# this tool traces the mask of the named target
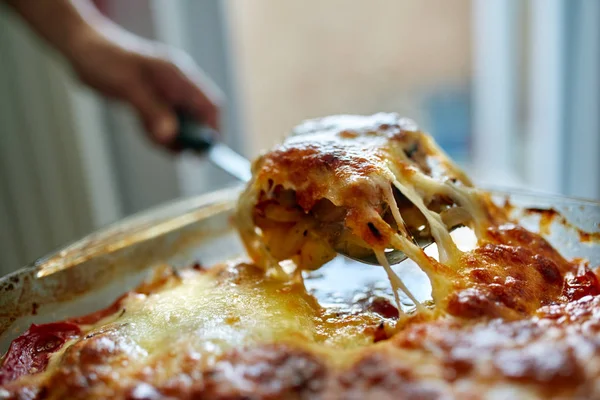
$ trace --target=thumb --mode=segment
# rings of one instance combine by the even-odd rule
[[[124,99],[129,102],[136,110],[143,124],[145,129],[155,143],[165,146],[171,145],[175,139],[177,132],[178,124],[174,110],[160,99],[151,89],[142,84],[137,84],[131,86]]]

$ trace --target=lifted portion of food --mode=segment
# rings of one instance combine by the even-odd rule
[[[342,115],[307,121],[298,126],[286,141],[254,162],[252,180],[240,198],[237,213],[238,227],[249,253],[257,264],[280,276],[286,276],[279,262],[288,260],[294,263],[297,271],[318,268],[335,256],[338,252],[358,257],[373,253],[387,272],[394,288],[403,292],[415,302],[418,312],[426,310],[392,270],[385,256],[390,249],[400,250],[420,265],[432,282],[434,303],[438,304],[448,295],[461,263],[462,254],[451,238],[449,229],[464,224],[473,229],[479,240],[483,240],[489,227],[505,222],[502,212],[491,204],[487,196],[474,189],[469,179],[436,145],[431,137],[417,129],[414,123],[395,114],[380,113],[370,116]],[[417,243],[427,237],[433,238],[438,246],[439,260],[427,257]]]

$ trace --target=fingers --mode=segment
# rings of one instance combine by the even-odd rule
[[[196,65],[191,58],[184,53],[172,51],[167,54],[167,58],[160,59],[150,65],[151,80],[155,83],[158,92],[170,103],[188,113],[197,120],[205,123],[214,129],[219,130],[220,111],[223,97],[221,92],[215,84],[209,79],[204,74]]]
[[[158,144],[163,146],[170,147],[175,139],[177,133],[178,125],[174,109],[167,103],[149,86],[141,80],[129,84],[128,89],[123,92],[124,99],[128,102],[136,109],[144,127],[153,141]]]
[[[82,82],[95,89],[106,96],[127,102],[135,109],[149,137],[156,143],[163,146],[170,147],[176,135],[178,127],[175,112],[171,103],[157,92],[152,82],[145,73],[146,65],[155,61],[146,55],[125,49],[104,38],[94,38],[77,58],[73,60],[73,67]]]
[[[177,111],[184,111],[197,120],[219,131],[219,113],[222,96],[220,90],[204,74],[196,65],[191,58],[181,51],[169,49],[153,43],[149,48],[157,50],[145,52],[122,48],[105,39],[93,43],[92,49],[88,49],[86,57],[81,57],[82,62],[74,65],[82,81],[95,88],[105,95],[126,101],[134,107],[151,139],[156,143],[172,150],[176,150],[174,143],[178,129]]]
[[[182,99],[184,107],[197,118],[203,121],[213,128],[219,130],[219,124],[220,110],[222,106],[224,97],[221,91],[218,87],[195,63],[191,57],[184,53],[176,53],[173,59],[186,83],[185,95]]]
[[[218,131],[220,127],[219,125],[220,115],[220,105],[210,96],[195,83],[191,80],[186,78],[188,81],[186,86],[186,90],[182,91],[187,94],[184,96],[180,105],[198,120],[203,122]]]
[[[220,116],[220,111],[222,104],[222,96],[220,91],[212,81],[206,77],[202,71],[198,70],[193,76],[188,78],[190,83],[188,101],[185,106],[197,118],[202,120],[214,129],[219,130]]]
[[[171,60],[152,57],[144,57],[140,61],[141,73],[134,79],[126,84],[123,96],[138,112],[146,128],[154,142],[171,149],[175,151],[174,142],[178,128],[177,111],[182,110],[197,120],[219,131],[220,107],[220,91],[194,64],[194,68],[188,67],[188,74]]]

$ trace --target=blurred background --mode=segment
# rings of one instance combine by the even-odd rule
[[[281,140],[292,126],[304,119],[335,113],[370,113],[393,110],[415,120],[482,185],[525,188],[600,200],[600,1],[594,0],[313,0],[295,1],[261,0],[96,0],[101,11],[132,32],[186,49],[225,92],[228,100],[223,118],[225,141],[250,159]],[[105,100],[75,82],[63,61],[27,29],[6,7],[0,7],[0,274],[10,271],[91,231],[133,213],[179,197],[196,195],[235,183],[231,178],[194,156],[171,157],[146,142],[137,121],[126,107]]]

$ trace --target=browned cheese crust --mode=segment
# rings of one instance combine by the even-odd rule
[[[495,398],[595,398],[600,396],[600,302],[598,281],[595,275],[583,266],[567,263],[543,239],[518,227],[507,227],[489,232],[490,242],[466,254],[458,288],[448,298],[447,313],[433,320],[425,320],[417,315],[410,319],[391,337],[377,337],[381,322],[390,320],[367,308],[350,314],[335,315],[304,291],[300,283],[286,283],[263,277],[260,270],[245,264],[222,265],[210,270],[190,270],[174,275],[167,273],[125,297],[118,311],[93,325],[83,325],[82,334],[60,353],[45,373],[23,377],[4,386],[16,398],[25,398],[30,394],[37,394],[38,398],[214,398],[221,399],[254,398],[395,398]],[[162,324],[169,316],[156,311],[169,305],[176,292],[204,278],[212,291],[227,290],[225,300],[234,302],[237,295],[252,308],[253,315],[229,315],[227,307],[217,316],[197,309],[191,317],[205,320],[205,324],[222,324],[237,327],[230,335],[244,335],[245,339],[225,345],[220,350],[207,346],[206,337],[214,333],[200,330],[200,324],[184,325],[173,339],[146,345],[147,335],[126,327],[145,318],[138,304],[151,303]],[[304,316],[314,323],[309,333],[289,334],[285,323]],[[273,325],[265,327],[275,336],[265,340],[258,337],[252,324],[261,324],[258,314],[270,317]],[[268,296],[273,304],[255,303],[255,296]],[[346,342],[330,343],[328,338],[345,336]],[[175,304],[174,313],[182,306]],[[224,301],[218,296],[213,301]]]
[[[252,262],[234,261],[207,269],[196,267],[177,272],[167,267],[158,270],[152,279],[122,297],[106,311],[68,321],[61,325],[37,326],[19,338],[4,359],[0,372],[1,394],[10,398],[86,399],[91,398],[138,399],[178,398],[237,399],[600,399],[600,286],[595,272],[582,261],[566,261],[545,239],[509,221],[501,207],[494,206],[488,196],[472,188],[470,182],[424,134],[392,113],[368,117],[336,117],[308,122],[297,128],[296,135],[255,162],[254,178],[239,203],[237,219]],[[432,300],[414,302],[412,312],[401,309],[398,296],[375,296],[365,287],[359,287],[355,297],[340,302],[336,293],[322,297],[307,290],[302,270],[322,267],[341,240],[353,249],[381,251],[389,245],[400,245],[431,280]],[[458,250],[446,231],[457,217],[474,232],[476,244],[471,250]],[[424,232],[435,236],[439,251],[437,258],[402,239]],[[389,268],[390,288],[401,289],[393,272]],[[284,261],[295,263],[296,270],[285,269]],[[328,273],[329,263],[317,272]],[[390,211],[395,204],[401,215]],[[66,332],[50,332],[59,327]]]

